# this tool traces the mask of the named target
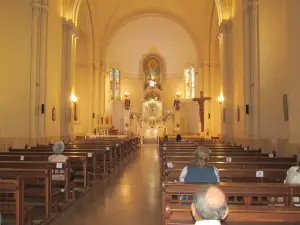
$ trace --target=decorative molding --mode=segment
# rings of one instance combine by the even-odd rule
[[[34,11],[35,10],[40,10],[40,9],[47,12],[48,10],[48,4],[44,4],[42,3],[38,0],[33,0],[31,3],[31,5]]]
[[[63,18],[62,21],[63,27],[67,29],[73,34],[75,34],[76,37],[78,32],[76,26],[73,22],[72,20],[67,19]]]
[[[250,12],[257,9],[259,4],[259,0],[244,0],[244,8],[245,12]]]
[[[203,61],[205,60],[201,61],[200,66],[200,68],[208,67],[211,68],[218,68],[220,67],[220,63],[215,61]]]
[[[121,72],[121,79],[128,80],[143,80],[144,78],[144,74],[125,74]],[[174,74],[164,75],[162,76],[162,80],[169,80],[178,79],[182,79],[184,78],[184,74],[183,73],[181,74]]]
[[[218,32],[219,36],[221,36],[225,34],[232,29],[232,20],[223,20],[219,26],[219,28]]]

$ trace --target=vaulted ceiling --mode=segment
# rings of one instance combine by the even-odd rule
[[[211,42],[211,40],[216,38],[217,34],[218,20],[218,13],[215,4],[215,0],[131,0],[82,0],[78,16],[78,26],[81,32],[82,32],[89,36],[94,34],[94,39],[101,58],[105,57],[106,51],[110,41],[122,26],[131,20],[141,16],[154,14],[172,19],[179,24],[188,32],[192,39],[202,60],[208,60]],[[93,26],[93,32],[89,31]]]

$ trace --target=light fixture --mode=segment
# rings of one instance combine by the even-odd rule
[[[223,93],[221,93],[218,99],[219,104],[222,104],[224,102],[224,98]]]
[[[78,100],[74,93],[72,93],[70,98],[72,103],[76,103]]]
[[[177,90],[176,95],[179,99],[181,95],[181,92],[179,91],[178,92]]]
[[[123,95],[124,95],[125,98],[128,98],[130,94],[128,91],[129,90],[126,90]]]

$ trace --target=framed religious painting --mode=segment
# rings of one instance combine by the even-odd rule
[[[226,108],[223,108],[223,124],[226,124]]]
[[[159,88],[160,88],[161,82],[161,70],[162,72],[161,63],[161,59],[158,57],[154,55],[149,55],[151,56],[146,57],[144,61],[143,67],[143,71],[145,76],[145,88],[146,88],[150,85],[151,87],[156,86]]]
[[[288,103],[288,95],[286,94],[284,94],[282,98],[284,99],[282,99],[283,101],[283,109],[284,121],[288,121],[289,120],[289,116]]]
[[[56,120],[56,110],[55,106],[53,106],[52,111],[52,116],[51,114],[52,118],[52,121],[55,122]]]
[[[237,122],[240,122],[240,107],[238,104],[236,114],[237,119]]]

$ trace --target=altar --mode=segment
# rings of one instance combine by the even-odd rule
[[[150,139],[154,139],[158,137],[163,137],[164,133],[164,131],[165,129],[161,127],[159,128],[154,128],[156,127],[152,128],[142,127],[140,130],[140,135],[146,138]]]

